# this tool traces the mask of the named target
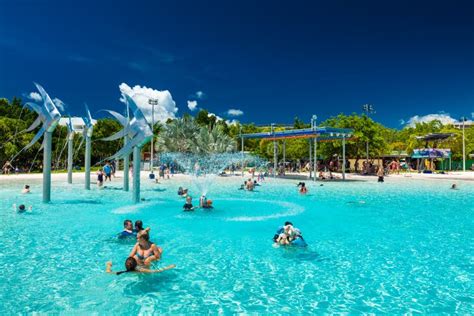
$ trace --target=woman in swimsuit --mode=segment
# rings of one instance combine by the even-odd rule
[[[153,243],[149,241],[149,235],[147,230],[142,230],[144,231],[139,232],[137,236],[137,242],[128,257],[133,257],[137,261],[138,265],[143,265],[141,266],[149,267],[152,262],[161,259],[162,249]]]
[[[137,262],[133,257],[129,257],[125,262],[125,266],[126,270],[116,272],[112,271],[112,262],[110,261],[109,260],[106,264],[106,272],[118,275],[129,272],[148,273],[158,273],[175,268],[176,266],[173,264],[161,269],[153,270],[138,267]]]

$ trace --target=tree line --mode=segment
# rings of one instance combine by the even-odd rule
[[[439,121],[433,121],[399,129],[385,127],[364,114],[353,113],[349,115],[340,114],[318,123],[318,126],[341,128],[350,128],[354,130],[353,137],[346,141],[346,157],[356,159],[363,159],[366,154],[366,142],[369,141],[369,154],[373,159],[397,151],[405,151],[410,155],[415,148],[423,148],[427,144],[415,137],[431,133],[452,133],[454,136],[438,144],[439,148],[451,148],[453,160],[462,160],[462,131],[452,125],[444,125]],[[210,152],[206,148],[224,148],[221,150],[241,150],[240,133],[270,132],[271,126],[257,126],[253,124],[229,124],[201,109],[194,117],[188,114],[176,119],[169,119],[166,123],[154,125],[157,151],[167,151],[187,146],[196,150],[197,146],[204,152]],[[28,133],[22,132],[32,124],[37,115],[23,106],[21,99],[15,97],[10,101],[0,98],[0,164],[9,160],[31,141],[37,130]],[[92,138],[92,164],[97,163],[114,154],[123,144],[123,140],[109,141],[100,140],[122,129],[116,120],[109,118],[97,119]],[[65,169],[67,156],[66,144],[67,127],[58,125],[53,134],[53,168],[58,169]],[[42,162],[41,142],[38,143],[18,155],[12,164],[23,170],[40,170]],[[307,139],[288,139],[285,144],[287,160],[309,159],[309,143]],[[273,141],[258,139],[244,139],[244,150],[271,160],[273,156]],[[318,158],[327,159],[342,154],[342,141],[318,142]],[[81,134],[74,137],[74,164],[83,167],[85,148]],[[465,128],[466,155],[472,154],[474,150],[474,128]],[[293,124],[293,129],[310,128],[308,124],[295,117]],[[279,142],[279,159],[282,159],[282,143]],[[145,146],[144,151],[150,151],[150,144]],[[286,129],[277,125],[276,130]]]

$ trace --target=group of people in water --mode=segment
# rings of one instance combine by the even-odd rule
[[[253,180],[253,182],[251,178],[247,179],[249,180],[244,181],[244,183],[240,186],[239,190],[244,190],[253,191],[255,187],[256,187],[261,185],[256,181],[258,180]]]
[[[151,267],[152,263],[160,260],[163,252],[162,248],[158,246],[150,240],[150,227],[144,229],[142,220],[136,220],[134,226],[131,220],[127,219],[123,223],[124,227],[117,237],[122,240],[136,238],[136,242],[125,262],[125,270],[116,272],[112,271],[112,262],[108,261],[106,264],[106,273],[113,273],[118,275],[129,272],[152,273],[157,273],[177,267],[173,264],[161,269],[152,269]]]
[[[213,208],[212,204],[212,200],[208,199],[207,198],[205,194],[201,195],[200,199],[199,200],[199,207],[195,207],[192,202],[192,196],[188,194],[188,190],[187,188],[179,187],[177,192],[179,197],[185,198],[185,203],[183,206],[183,211],[187,212],[192,211],[193,211],[197,208],[207,209],[211,209]]]

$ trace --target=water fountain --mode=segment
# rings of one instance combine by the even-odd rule
[[[222,174],[226,169],[236,165],[244,163],[244,165],[254,166],[255,168],[264,167],[267,163],[265,160],[253,155],[239,153],[214,153],[208,154],[186,153],[164,153],[160,155],[160,161],[169,165],[172,163],[177,165],[178,169],[185,174],[190,176],[192,184],[195,185],[200,195],[207,195],[213,184],[217,176]]]

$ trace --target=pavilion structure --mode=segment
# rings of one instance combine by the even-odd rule
[[[267,132],[247,134],[240,134],[242,155],[243,158],[244,146],[244,139],[258,139],[273,140],[274,148],[274,162],[273,175],[275,178],[278,165],[278,155],[277,150],[279,141],[283,142],[282,147],[283,159],[284,163],[286,159],[286,139],[308,139],[310,148],[310,164],[312,164],[314,176],[313,178],[316,182],[318,168],[317,163],[317,142],[334,141],[342,140],[342,157],[343,161],[342,166],[342,176],[345,181],[345,168],[346,164],[345,145],[346,141],[353,137],[353,130],[345,128],[317,127],[316,124],[315,116],[313,116],[311,128],[286,130],[282,131],[276,131],[273,123],[271,126],[271,131]],[[311,169],[309,176],[311,179]],[[313,153],[313,147],[314,149],[314,156]]]
[[[444,164],[445,159],[449,159],[449,168],[451,171],[451,150],[438,148],[438,143],[447,139],[455,135],[451,133],[431,133],[426,135],[416,137],[418,140],[425,141],[425,148],[414,149],[411,158],[413,159],[417,159],[417,170],[421,171],[425,169],[434,170],[434,159],[442,159],[443,170],[445,169]],[[429,142],[432,142],[433,146],[429,146]]]

